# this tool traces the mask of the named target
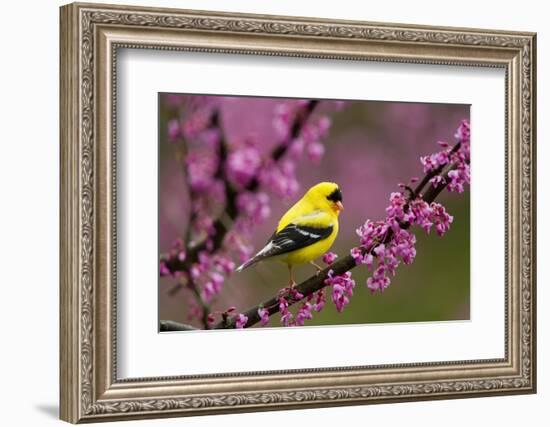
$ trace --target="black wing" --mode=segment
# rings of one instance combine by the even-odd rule
[[[289,224],[279,232],[275,232],[261,252],[262,258],[266,257],[279,255],[303,248],[309,246],[330,236],[333,231],[333,226],[323,227],[318,227]]]
[[[266,244],[263,249],[250,259],[237,268],[236,271],[239,272],[255,264],[263,259],[274,256],[280,255],[309,246],[330,236],[333,231],[333,226],[323,227],[306,226],[293,224],[289,224],[282,230],[273,234]]]

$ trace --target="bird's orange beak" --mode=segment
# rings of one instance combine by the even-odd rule
[[[338,201],[334,204],[336,205],[336,209],[339,213],[340,212],[344,210],[344,207],[341,201]]]

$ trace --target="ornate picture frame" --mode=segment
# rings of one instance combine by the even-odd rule
[[[535,137],[536,37],[533,33],[344,21],[75,3],[61,7],[60,134],[61,138],[60,301],[60,350],[61,418],[71,423],[313,407],[526,393],[536,392],[536,231]],[[116,221],[116,61],[118,48],[173,50],[255,55],[471,66],[504,68],[506,74],[505,101],[506,176],[502,177],[506,186],[505,239],[506,243],[504,359],[496,359],[284,371],[125,379],[117,379],[116,288],[117,248]]]

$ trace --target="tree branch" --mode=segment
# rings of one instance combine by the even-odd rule
[[[286,297],[289,306],[293,305],[327,286],[324,281],[328,278],[328,273],[331,269],[334,275],[341,275],[357,266],[354,259],[350,254],[337,260],[317,274],[307,279],[295,287],[298,292],[304,296],[300,299],[294,299],[291,297]],[[279,312],[279,300],[280,296],[276,295],[258,305],[250,308],[243,313],[248,319],[245,328],[251,327],[260,321],[259,309],[264,307],[268,312],[269,316]],[[445,167],[439,167],[433,171],[429,172],[409,196],[409,202],[419,197],[431,178],[441,173]],[[435,187],[430,185],[421,198],[428,203],[432,203],[448,184],[446,182]],[[224,322],[220,322],[214,325],[212,329],[228,329],[235,328],[236,320],[235,315]],[[363,251],[363,254],[373,251],[374,247],[380,244],[387,244],[393,236],[393,232],[390,228],[384,240]],[[458,142],[451,151],[452,154],[457,151],[462,143]],[[407,229],[410,227],[410,223],[403,223],[400,228]]]
[[[185,324],[169,320],[160,320],[160,332],[173,331],[181,331],[196,330],[198,329],[188,324]]]

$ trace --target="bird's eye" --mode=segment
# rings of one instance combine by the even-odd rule
[[[326,197],[329,200],[335,203],[337,202],[341,202],[343,201],[342,194],[341,190],[338,188],[336,188],[330,195]]]

